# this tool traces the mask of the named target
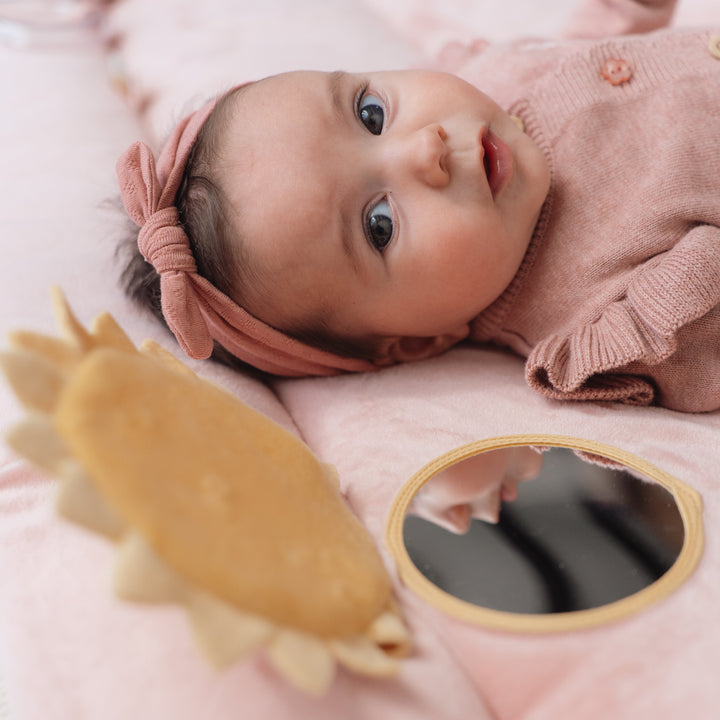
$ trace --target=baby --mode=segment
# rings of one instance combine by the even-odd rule
[[[185,119],[173,132],[157,161],[145,145],[135,144],[117,162],[122,195],[129,214],[141,228],[124,277],[128,292],[160,314],[191,357],[232,356],[265,372],[293,376],[369,370],[437,355],[461,341],[492,342],[525,356],[528,384],[551,397],[656,404],[690,412],[720,408],[720,176],[716,160],[720,135],[720,35],[701,31],[663,31],[609,40],[519,44],[494,48],[479,44],[446,53],[446,72],[413,71],[358,74],[302,72],[285,74],[237,87]],[[594,27],[605,12],[618,30],[651,30],[668,21],[674,2],[619,0],[611,3],[589,2]]]

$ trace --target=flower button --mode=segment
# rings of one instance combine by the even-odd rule
[[[628,63],[623,59],[611,58],[606,61],[602,67],[600,75],[612,85],[619,85],[630,80],[632,76],[632,71]]]
[[[720,34],[714,34],[710,39],[708,47],[709,52],[717,59],[720,59]]]

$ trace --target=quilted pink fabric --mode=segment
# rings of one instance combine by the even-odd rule
[[[558,404],[534,394],[523,384],[521,361],[488,350],[463,349],[433,360],[372,375],[280,382],[270,389],[255,380],[201,361],[190,365],[301,436],[322,459],[337,465],[345,497],[382,548],[385,518],[392,498],[413,472],[441,453],[469,441],[501,434],[539,431],[579,434],[635,452],[699,490],[705,503],[706,548],[698,569],[685,585],[661,603],[615,625],[548,638],[493,632],[453,621],[395,582],[399,598],[414,633],[418,649],[395,682],[364,680],[343,674],[327,699],[310,700],[279,681],[260,657],[217,675],[199,659],[183,615],[173,608],[142,608],[114,601],[109,589],[110,546],[56,518],[52,510],[54,484],[0,448],[0,671],[12,720],[215,718],[435,720],[557,720],[563,718],[638,720],[713,717],[720,698],[714,676],[720,660],[720,629],[715,619],[719,603],[720,495],[713,472],[720,459],[720,415],[682,415],[661,409]],[[259,32],[247,34],[245,53],[255,52],[252,68],[244,54],[229,69],[207,39],[202,46],[187,42],[194,32],[230,31],[232,14],[215,19],[197,14],[168,37],[167,51],[132,65],[132,50],[143,47],[139,39],[126,36],[127,67],[145,71],[155,97],[143,119],[143,128],[110,86],[102,52],[92,46],[23,50],[0,47],[2,182],[0,217],[3,251],[0,314],[0,333],[19,326],[54,332],[47,288],[60,283],[84,323],[104,309],[112,312],[137,343],[147,336],[173,349],[172,336],[128,304],[115,285],[114,240],[123,223],[102,204],[117,195],[113,166],[122,149],[150,128],[161,136],[207,77],[209,86],[260,67]],[[558,28],[570,3],[538,3],[533,0],[458,2],[427,3],[457,20],[465,12],[466,30],[482,34],[487,27],[513,36],[529,29],[519,18],[543,16],[549,30]],[[357,1],[348,28],[327,36],[324,60],[333,70],[349,41],[367,56],[366,32],[381,27],[382,37],[400,37],[391,15],[414,2],[382,3]],[[116,9],[128,22],[124,31],[161,33],[157,22],[142,23],[142,8],[154,13],[160,3],[127,0]],[[380,63],[428,57],[429,37],[417,35],[413,45],[404,37]],[[716,0],[686,0],[684,18],[695,12],[719,23]],[[192,58],[193,74],[169,74],[180,48],[204,48]],[[307,41],[295,29],[320,17],[290,15],[276,37]],[[21,413],[0,382],[0,423],[5,428]],[[277,44],[272,63],[293,63],[293,53]]]

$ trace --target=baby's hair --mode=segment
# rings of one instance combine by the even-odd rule
[[[187,235],[199,274],[240,305],[245,306],[245,287],[256,288],[255,297],[269,291],[270,279],[256,266],[246,249],[238,223],[230,219],[239,217],[232,210],[214,169],[221,164],[222,139],[229,125],[237,97],[249,85],[242,85],[220,98],[198,134],[187,161],[183,178],[175,197],[180,224]],[[142,256],[137,243],[138,229],[134,226],[118,248],[124,263],[120,278],[121,286],[128,297],[151,312],[165,325],[161,304],[160,276],[152,265]],[[373,360],[379,357],[379,338],[344,338],[328,331],[324,317],[315,317],[311,322],[293,327],[275,328],[309,345],[346,357]],[[229,365],[245,369],[249,367],[215,341],[212,358]]]

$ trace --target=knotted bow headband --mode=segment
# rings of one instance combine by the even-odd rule
[[[214,339],[238,358],[263,371],[283,376],[331,375],[343,371],[361,372],[378,369],[368,361],[342,357],[307,345],[273,328],[252,315],[198,274],[188,237],[180,225],[175,200],[191,150],[201,128],[214,109],[217,99],[213,99],[181,121],[169,137],[156,162],[152,152],[147,145],[136,141],[119,159],[116,166],[123,202],[129,215],[140,228],[138,246],[144,258],[153,265],[160,277],[162,311],[166,322],[187,355],[197,359],[210,357]]]

